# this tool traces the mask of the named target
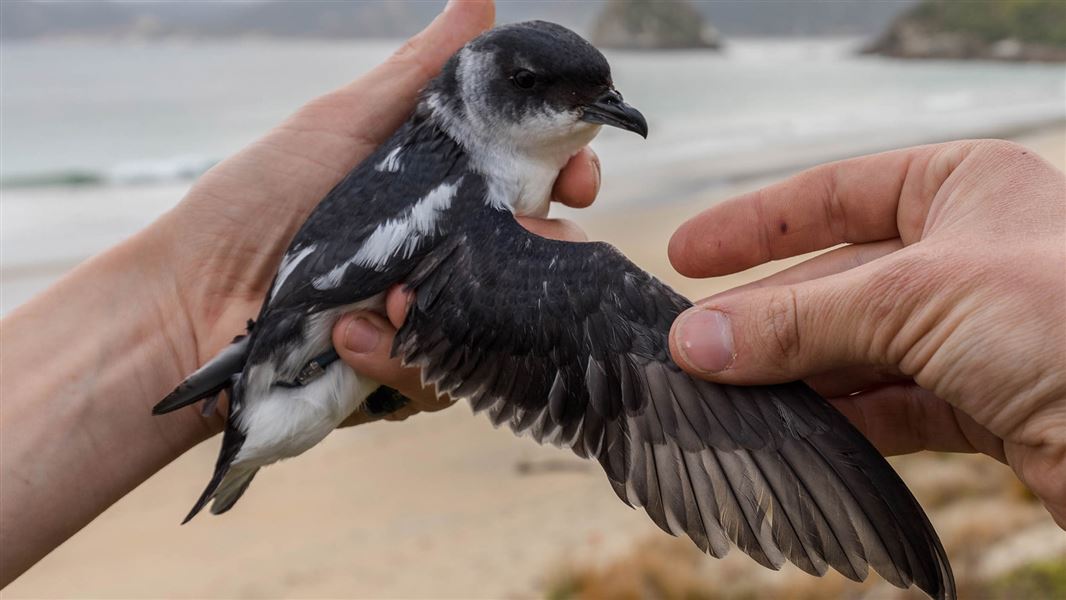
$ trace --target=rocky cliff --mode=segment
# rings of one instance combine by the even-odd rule
[[[721,44],[720,37],[717,32],[688,0],[610,0],[594,23],[591,34],[591,41],[596,45],[603,48],[644,49],[720,48]]]
[[[904,58],[978,59],[1029,61],[1066,61],[1066,0],[983,0],[979,2],[964,2],[957,0],[925,0],[898,18],[885,33],[864,51],[868,53]]]

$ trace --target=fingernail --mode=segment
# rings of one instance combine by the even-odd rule
[[[684,360],[692,367],[708,373],[720,372],[731,366],[735,358],[735,351],[731,323],[727,315],[719,311],[705,309],[697,307],[689,310],[680,318],[675,336],[675,342]]]
[[[345,331],[344,342],[347,349],[355,353],[364,354],[372,352],[377,348],[381,335],[380,331],[369,321],[363,318],[356,318],[349,323]]]
[[[591,152],[590,165],[594,173],[595,181],[595,195],[598,195],[601,184],[601,166],[598,157],[595,152]]]

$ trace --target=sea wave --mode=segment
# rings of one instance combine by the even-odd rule
[[[121,162],[109,168],[99,170],[79,169],[63,169],[33,173],[6,175],[0,179],[0,187],[9,188],[24,188],[58,186],[74,187],[108,185],[117,186],[126,185],[181,182],[194,180],[217,163],[217,159],[194,155],[183,155],[160,159],[128,161]]]

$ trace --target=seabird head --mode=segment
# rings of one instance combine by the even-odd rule
[[[608,63],[598,50],[577,34],[562,26],[542,21],[533,21],[502,26],[488,31],[469,43],[449,61],[442,73],[426,91],[425,99],[430,109],[442,117],[447,129],[463,142],[489,145],[531,156],[562,151],[574,152],[593,138],[601,125],[610,125],[647,136],[647,124],[642,114],[626,103],[614,88]]]

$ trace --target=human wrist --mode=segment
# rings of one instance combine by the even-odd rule
[[[157,287],[167,267],[152,240],[137,236],[86,262],[3,320],[3,372],[11,374],[0,382],[4,411],[4,451],[0,457],[0,472],[5,483],[1,491],[5,543],[24,549],[17,553],[6,553],[0,563],[0,580],[9,581],[173,459],[218,430],[219,424],[195,414],[176,415],[169,423],[153,422],[149,407],[182,375],[189,359],[170,342],[174,334],[164,332],[172,305],[166,301],[165,286]],[[77,504],[66,501],[78,496]]]
[[[21,364],[17,372],[28,375],[7,381],[13,386],[68,380],[63,402],[92,402],[94,411],[124,409],[134,413],[150,414],[151,406],[197,365],[196,346],[188,315],[184,311],[173,274],[175,265],[159,235],[151,227],[87,261],[4,319],[4,343],[19,351],[5,353],[5,367]],[[196,431],[182,445],[192,445],[208,436],[208,432]],[[70,385],[83,379],[91,379],[82,385]],[[47,363],[48,369],[32,368]]]

